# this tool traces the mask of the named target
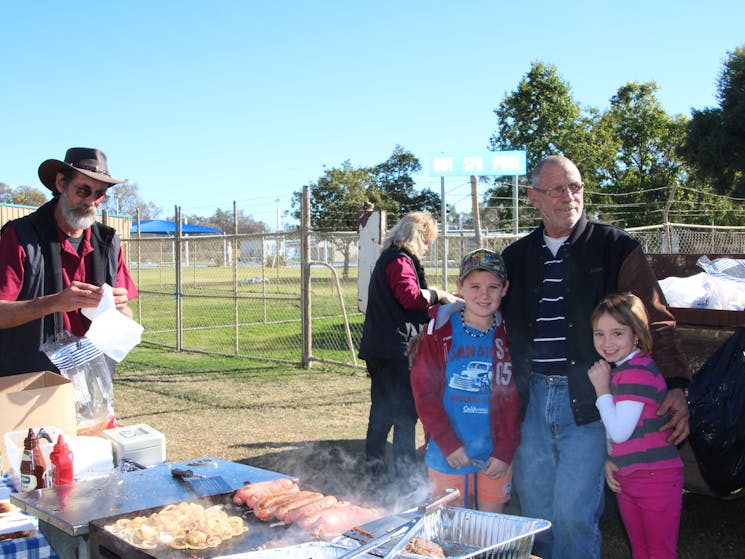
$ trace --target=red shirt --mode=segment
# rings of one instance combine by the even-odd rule
[[[8,225],[0,238],[0,299],[10,301],[18,300],[24,281],[24,264],[26,260],[25,250],[19,243],[14,227]],[[73,249],[66,235],[57,227],[60,246],[62,269],[62,284],[65,288],[73,281],[90,282],[92,259],[90,255],[93,251],[90,241],[91,229],[84,230],[79,253]],[[88,330],[90,322],[79,310],[64,313],[64,328],[78,336],[83,336]],[[123,259],[120,247],[115,287],[123,287],[127,289],[129,299],[136,298],[139,294]]]
[[[410,260],[404,256],[399,256],[388,263],[386,267],[386,279],[400,305],[407,310],[423,310],[428,308],[429,304],[428,300],[422,294],[417,277],[416,271]]]

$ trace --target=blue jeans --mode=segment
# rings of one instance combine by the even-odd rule
[[[393,428],[393,461],[395,478],[406,480],[415,473],[416,455],[415,434],[418,417],[412,392],[408,358],[400,359],[368,359],[366,363],[371,382],[371,403],[366,440],[366,463],[368,474],[385,479],[389,474],[385,459],[386,446],[389,433]]]
[[[544,559],[599,559],[601,548],[599,522],[604,506],[604,479],[603,464],[607,454],[605,429],[599,421],[580,426],[576,426],[571,408],[567,377],[532,374],[530,380],[530,394],[526,415],[521,427],[521,442],[514,460],[513,482],[524,516],[550,520],[553,528],[535,536],[534,553]]]

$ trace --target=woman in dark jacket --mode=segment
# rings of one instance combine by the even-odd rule
[[[427,309],[437,303],[453,302],[458,299],[445,291],[428,288],[420,258],[427,252],[430,243],[437,237],[436,223],[428,212],[415,211],[405,215],[387,234],[370,280],[366,313],[359,355],[365,361],[371,382],[371,404],[366,441],[366,469],[375,481],[384,482],[389,474],[385,460],[385,448],[389,433],[393,428],[393,457],[395,477],[404,482],[412,474],[415,461],[415,431],[417,416],[411,388],[409,365],[406,350],[408,344],[419,332],[428,319]]]

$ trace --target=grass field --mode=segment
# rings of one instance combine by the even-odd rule
[[[316,366],[309,370],[250,360],[167,352],[143,344],[133,350],[118,367],[115,380],[116,412],[122,424],[145,423],[166,434],[168,461],[178,461],[208,456],[241,462],[297,476],[302,485],[355,500],[379,499],[391,507],[403,507],[388,495],[371,495],[365,491],[362,461],[369,403],[369,384],[364,372]],[[678,554],[681,559],[709,559],[745,557],[745,499],[725,501],[686,493]],[[608,501],[603,522],[603,559],[629,558],[630,554],[612,494],[608,494]]]

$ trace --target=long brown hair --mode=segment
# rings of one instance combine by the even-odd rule
[[[630,327],[638,340],[639,349],[645,353],[652,353],[652,338],[649,328],[647,313],[643,303],[637,296],[628,292],[624,293],[614,293],[606,296],[597,304],[590,317],[590,322],[593,328],[602,315],[607,314],[612,317],[620,324]]]

